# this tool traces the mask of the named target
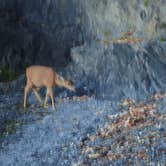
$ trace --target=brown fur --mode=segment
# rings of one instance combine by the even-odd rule
[[[44,107],[48,106],[47,105],[47,100],[49,95],[50,96],[52,101],[52,105],[53,109],[55,109],[53,87],[57,85],[57,86],[61,86],[73,91],[75,91],[75,88],[72,82],[73,81],[63,79],[63,77],[62,77],[55,72],[51,67],[41,66],[31,66],[26,69],[26,73],[27,83],[25,87],[24,94],[24,108],[26,108],[26,103],[28,91],[32,89],[36,96],[36,97],[41,104],[43,104],[43,103],[39,94],[38,95],[38,90],[42,87],[46,87],[47,89],[46,95],[44,103]]]

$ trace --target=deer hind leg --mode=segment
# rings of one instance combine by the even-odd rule
[[[33,91],[37,99],[42,106],[43,104],[43,103],[39,94],[36,88],[32,88]]]
[[[27,97],[27,95],[31,88],[31,86],[27,84],[25,87],[24,92],[24,109],[26,109]]]
[[[50,95],[52,103],[52,107],[55,111],[56,109],[54,101],[53,89],[51,88],[46,89],[48,90],[48,94]]]
[[[44,108],[47,108],[47,103],[49,92],[47,88],[45,99],[44,104]]]

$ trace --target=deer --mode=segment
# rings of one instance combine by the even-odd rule
[[[24,109],[26,110],[27,99],[27,95],[30,90],[32,90],[34,93],[37,99],[42,106],[44,106],[44,108],[47,108],[47,101],[49,96],[50,96],[52,104],[52,107],[55,111],[56,109],[54,99],[53,89],[55,86],[64,87],[72,91],[75,91],[75,87],[72,81],[71,80],[67,80],[65,79],[61,76],[51,67],[35,65],[26,68],[26,84],[24,90]],[[46,92],[44,103],[44,105],[38,92],[40,88],[41,88],[44,87],[47,89]]]

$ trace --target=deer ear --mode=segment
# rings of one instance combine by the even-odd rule
[[[59,75],[58,74],[58,79],[62,81],[64,81],[64,78]]]

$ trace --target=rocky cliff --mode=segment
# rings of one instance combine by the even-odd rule
[[[63,0],[46,0],[36,1],[28,0],[22,1],[16,0],[10,1],[0,1],[1,5],[0,30],[1,37],[0,44],[0,62],[1,66],[7,66],[21,72],[27,65],[34,64],[42,64],[57,67],[64,67],[68,64],[67,68],[64,72],[73,77],[80,93],[95,93],[99,96],[108,98],[131,97],[143,97],[150,93],[161,90],[165,90],[165,83],[166,79],[164,74],[166,69],[166,51],[166,2],[163,0],[130,0],[126,1],[120,0],[115,1],[113,0],[69,0],[71,1]],[[71,58],[72,62],[69,64]]]
[[[161,37],[165,40],[166,30],[166,0],[130,0],[126,1],[122,0],[86,0],[81,2],[86,18],[86,31],[88,35],[93,39],[105,39],[109,40],[110,38],[121,37],[122,33],[127,31],[130,29],[135,28],[134,36],[141,37],[147,40],[156,39]]]
[[[74,48],[72,51],[72,55],[73,63],[66,69],[69,70],[69,76],[72,73],[75,82],[79,88],[82,93],[95,94],[100,97],[110,99],[119,99],[131,97],[137,99],[144,98],[148,95],[160,91],[166,90],[166,83],[165,85],[166,77],[165,73],[166,69],[166,42],[152,42],[139,47],[127,44],[114,44],[105,48],[101,44],[97,44],[85,45],[81,47]],[[84,87],[83,90],[79,87]]]
[[[82,2],[85,15],[84,35],[86,40],[83,46],[72,49],[72,55],[73,63],[70,68],[75,78],[75,82],[77,82],[78,87],[84,87],[84,92],[89,93],[94,93],[101,97],[115,99],[130,97],[139,98],[144,98],[148,94],[158,91],[164,91],[166,79],[165,73],[166,69],[166,43],[165,41],[166,29],[165,25],[166,21],[166,1],[153,1],[146,0],[142,1],[134,0],[125,1],[121,0],[113,1],[105,0],[101,1],[95,0],[86,0]]]
[[[39,1],[29,0],[22,1],[18,0],[5,0],[7,1],[0,0],[0,37],[1,35],[0,44],[0,66],[10,68],[16,72],[20,72],[24,70],[25,66],[32,64],[37,64],[48,65],[58,67],[65,67],[70,59],[70,48],[81,43],[82,43],[82,28],[79,21],[80,16],[80,12],[79,3],[74,0],[66,1],[68,0],[43,0]]]

